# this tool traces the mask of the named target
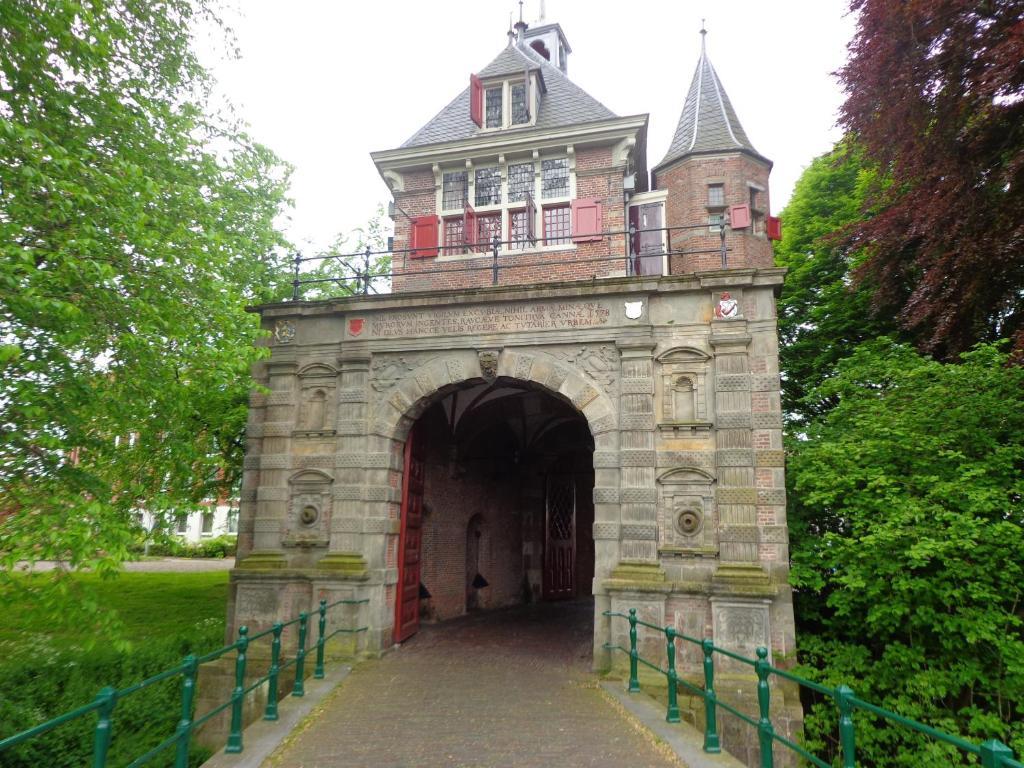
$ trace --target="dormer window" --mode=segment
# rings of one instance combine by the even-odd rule
[[[527,124],[530,120],[530,112],[528,102],[526,82],[514,83],[510,85],[511,107],[511,125]]]
[[[486,120],[485,124],[487,128],[500,128],[503,122],[502,95],[503,88],[500,86],[486,89]]]
[[[535,99],[532,79],[528,74],[511,80],[484,82],[475,75],[471,77],[470,116],[474,123],[484,130],[493,130],[535,123]]]

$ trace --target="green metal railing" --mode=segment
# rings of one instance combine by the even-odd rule
[[[269,686],[263,720],[278,720],[279,679],[282,673],[294,665],[294,681],[291,696],[302,697],[305,693],[305,659],[315,647],[314,678],[324,678],[325,643],[340,633],[352,634],[366,631],[366,627],[339,628],[326,635],[327,611],[339,605],[361,605],[369,600],[342,599],[328,604],[326,600],[320,600],[318,610],[318,634],[314,648],[308,648],[309,612],[301,612],[298,617],[286,622],[278,622],[268,629],[250,636],[247,626],[239,627],[237,641],[202,656],[188,655],[178,665],[120,690],[105,686],[92,702],[0,741],[0,752],[47,733],[68,722],[96,713],[96,723],[93,733],[92,768],[105,768],[113,733],[114,716],[117,703],[128,696],[177,676],[181,677],[180,719],[174,733],[154,747],[128,764],[128,768],[142,766],[166,750],[174,748],[174,768],[187,768],[191,739],[195,730],[230,707],[230,728],[225,753],[239,753],[243,751],[244,704],[246,695],[264,684]],[[235,651],[235,684],[229,699],[200,717],[194,717],[195,688],[200,665],[219,659]],[[268,672],[246,686],[245,682],[249,644],[268,636],[272,638]],[[281,637],[285,629],[297,625],[298,636],[294,657],[281,662]]]
[[[830,764],[774,730],[770,717],[771,691],[769,680],[773,675],[805,687],[836,702],[841,768],[856,768],[856,736],[854,713],[859,710],[955,747],[965,753],[979,757],[982,768],[1024,768],[1024,763],[1017,761],[1008,746],[995,739],[976,744],[902,716],[858,698],[850,687],[841,685],[833,689],[772,666],[767,660],[768,650],[764,647],[756,648],[757,659],[751,659],[715,645],[711,639],[690,637],[669,626],[658,626],[638,619],[634,608],[627,614],[605,610],[603,616],[626,619],[629,624],[629,649],[617,644],[605,644],[605,649],[622,651],[628,655],[630,664],[628,692],[640,692],[639,668],[641,664],[665,676],[668,690],[666,722],[679,723],[678,690],[680,686],[703,700],[705,719],[703,750],[708,753],[720,753],[721,747],[716,711],[722,709],[758,730],[761,768],[774,768],[773,746],[777,742],[819,768],[833,768]],[[758,718],[753,718],[718,698],[715,689],[715,654],[722,655],[752,668],[757,678]],[[698,646],[703,654],[704,687],[700,687],[680,677],[677,672],[675,660],[677,639]],[[638,651],[637,626],[655,630],[665,636],[667,668],[663,668],[641,657]]]

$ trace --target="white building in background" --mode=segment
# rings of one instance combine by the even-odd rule
[[[238,528],[238,499],[221,499],[215,502],[208,502],[202,510],[179,514],[174,518],[169,531],[187,544],[198,544],[205,540],[225,535],[236,535]],[[143,510],[137,513],[137,520],[147,531],[151,531],[157,521],[155,515],[151,512]]]

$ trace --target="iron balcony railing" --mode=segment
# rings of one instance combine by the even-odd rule
[[[349,253],[305,256],[297,252],[293,258],[292,301],[302,300],[303,287],[324,284],[344,285],[356,293],[377,293],[374,281],[394,278],[490,271],[492,285],[499,284],[500,269],[523,269],[551,264],[549,255],[543,252],[525,250],[526,245],[544,241],[543,237],[527,240],[520,238],[503,240],[496,233],[490,240],[461,243],[457,246],[435,245],[439,252],[447,251],[491,253],[491,263],[465,266],[459,266],[460,262],[449,262],[444,266],[408,268],[394,268],[385,271],[371,268],[371,257],[404,255],[429,250],[425,247],[377,250],[367,247],[363,250]],[[668,227],[637,228],[633,225],[626,229],[577,234],[566,238],[583,238],[625,236],[625,254],[585,258],[559,258],[558,264],[573,264],[619,262],[624,263],[627,276],[644,276],[637,267],[637,260],[642,257],[720,253],[722,269],[727,267],[729,248],[725,237],[728,221],[715,226],[706,223]],[[670,241],[672,231],[713,229],[720,235],[720,247],[686,250],[673,248]],[[637,234],[663,231],[669,243],[662,253],[635,254],[631,246]],[[338,262],[351,272],[335,276],[318,278],[303,278],[303,263],[333,261]],[[537,258],[523,262],[523,256]],[[502,246],[508,246],[510,250],[502,251]],[[362,266],[353,262],[362,259]]]
[[[841,768],[857,768],[854,713],[860,710],[933,739],[953,746],[965,753],[979,758],[982,768],[1024,768],[1024,763],[1016,761],[1010,747],[994,739],[976,744],[859,699],[848,685],[830,688],[773,666],[767,660],[768,650],[758,646],[755,660],[714,645],[712,639],[691,637],[670,626],[658,626],[638,619],[634,608],[627,614],[610,611],[603,612],[603,616],[626,619],[629,624],[629,650],[617,644],[605,644],[604,649],[627,653],[630,665],[628,688],[629,693],[640,692],[639,664],[665,675],[668,692],[666,721],[673,724],[681,721],[678,699],[679,686],[703,700],[705,720],[703,750],[708,753],[722,752],[717,722],[717,709],[725,710],[758,731],[761,768],[774,768],[773,746],[777,742],[819,768],[833,768],[830,764],[774,730],[770,716],[771,691],[768,679],[774,676],[790,681],[831,699],[836,703]],[[752,668],[757,678],[758,718],[753,718],[718,698],[715,689],[715,654],[724,656]],[[703,655],[704,687],[700,687],[680,677],[675,664],[676,640],[699,646]],[[667,669],[639,656],[637,626],[653,629],[665,636]]]
[[[291,621],[275,623],[271,628],[250,636],[247,626],[239,627],[237,641],[201,656],[189,655],[178,665],[120,690],[105,686],[92,702],[21,732],[0,740],[0,765],[5,750],[42,735],[76,719],[95,713],[96,723],[93,732],[92,768],[105,768],[112,737],[117,702],[158,683],[181,676],[180,719],[174,733],[154,747],[128,764],[128,768],[142,766],[166,750],[174,749],[174,768],[188,768],[189,752],[193,732],[230,707],[230,728],[225,753],[239,753],[243,751],[244,704],[246,695],[265,684],[268,688],[263,720],[274,721],[278,719],[279,680],[282,673],[294,666],[293,697],[305,696],[305,665],[307,654],[315,649],[314,678],[321,679],[325,677],[325,647],[327,642],[338,634],[352,634],[366,631],[366,627],[336,629],[326,634],[328,611],[338,606],[366,604],[368,600],[343,599],[329,603],[322,599],[316,612],[318,633],[314,648],[308,647],[310,613],[302,612]],[[194,716],[195,695],[199,666],[217,660],[231,652],[235,652],[235,678],[233,690],[228,700],[199,717]],[[246,686],[247,658],[250,644],[265,637],[272,638],[268,672]],[[283,662],[281,656],[283,631],[297,625],[298,634],[295,654]]]

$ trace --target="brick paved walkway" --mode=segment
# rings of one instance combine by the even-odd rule
[[[642,734],[602,695],[588,669],[591,661],[592,604],[588,601],[531,606],[483,614],[425,627],[403,647],[380,660],[359,665],[323,707],[318,718],[263,765],[281,768],[456,768],[571,768],[587,766],[628,766],[632,768],[678,768],[680,762],[662,752],[646,734]]]

